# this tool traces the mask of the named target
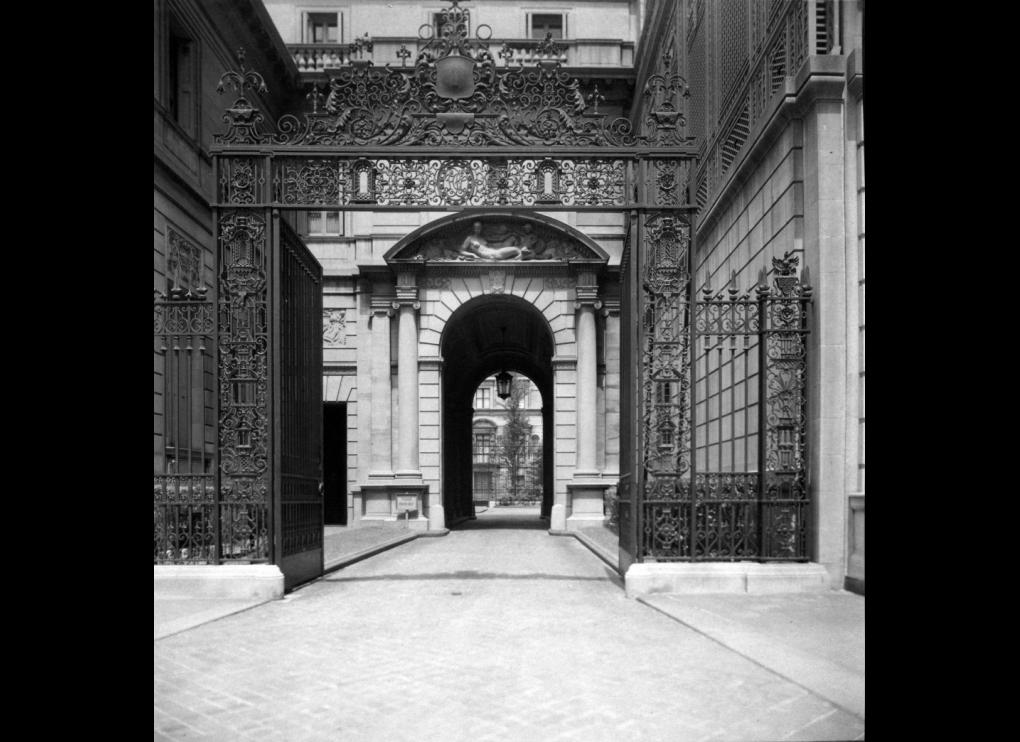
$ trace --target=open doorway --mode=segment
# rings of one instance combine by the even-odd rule
[[[348,525],[347,469],[347,404],[343,402],[323,402],[323,477],[324,525]]]
[[[545,318],[533,304],[514,296],[485,295],[463,303],[446,322],[441,345],[444,362],[442,376],[443,502],[449,528],[475,517],[479,508],[486,507],[534,500],[534,521],[549,517],[553,502],[553,375],[552,371],[553,337]],[[511,404],[517,406],[515,430],[508,442],[506,435]],[[508,380],[503,398],[497,381],[501,376]]]
[[[541,393],[533,381],[524,375],[502,372],[485,378],[475,390],[472,425],[472,497],[476,512],[481,508],[541,506],[544,491],[543,468],[543,425]]]

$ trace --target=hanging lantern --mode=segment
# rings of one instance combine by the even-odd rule
[[[497,390],[497,396],[501,399],[506,400],[510,395],[511,384],[512,382],[513,376],[505,370],[496,376]]]

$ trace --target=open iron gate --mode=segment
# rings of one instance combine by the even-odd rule
[[[797,256],[772,259],[772,281],[763,269],[752,292],[741,293],[733,280],[723,291],[695,290],[690,211],[633,212],[623,271],[623,388],[627,390],[622,417],[621,480],[619,490],[620,566],[624,571],[633,561],[807,561],[808,489],[806,478],[806,357],[807,312],[812,290],[796,276]]]
[[[217,209],[216,297],[209,296],[207,290],[175,288],[154,297],[155,363],[162,390],[157,389],[157,413],[162,419],[163,435],[158,434],[154,480],[154,563],[172,564],[275,563],[283,570],[287,588],[322,574],[323,560],[321,366],[322,272],[319,264],[275,209]]]

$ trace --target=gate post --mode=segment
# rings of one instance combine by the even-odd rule
[[[221,556],[224,561],[272,562],[273,558],[270,504],[272,443],[269,422],[271,415],[269,291],[271,243],[268,211],[263,208],[242,208],[231,206],[213,209],[217,232],[216,265],[218,286],[217,307],[218,354],[217,371],[219,416],[217,428]]]

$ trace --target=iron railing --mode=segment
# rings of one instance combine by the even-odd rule
[[[543,444],[541,440],[520,441],[517,446],[508,446],[504,438],[500,435],[491,441],[476,438],[473,442],[472,455],[475,475],[472,499],[508,503],[540,501],[543,495]],[[487,481],[488,486],[481,485],[481,481]]]
[[[213,303],[202,289],[193,291],[175,287],[164,293],[154,292],[154,367],[156,383],[155,406],[154,494],[154,561],[158,563],[211,562],[216,561],[215,432],[215,418],[212,406],[215,325]]]

